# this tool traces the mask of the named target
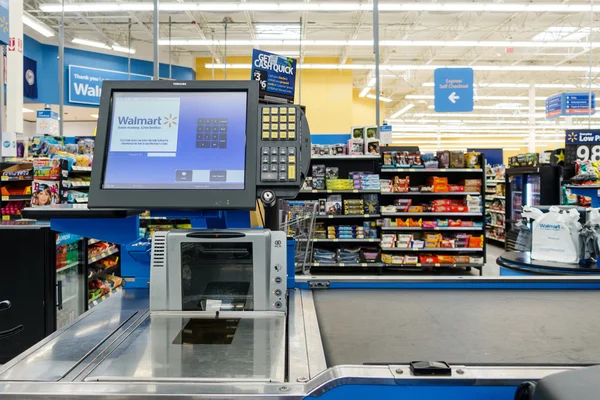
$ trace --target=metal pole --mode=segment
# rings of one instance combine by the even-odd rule
[[[128,76],[128,80],[130,80],[131,68],[131,18],[129,19],[128,30],[128,64],[127,68]]]
[[[63,119],[64,115],[64,52],[64,8],[65,2],[62,0],[61,3],[61,13],[59,29],[59,57],[58,67],[59,99],[59,135],[62,136],[64,135],[64,123]]]
[[[212,80],[215,80],[215,66],[214,68],[215,59],[214,55],[215,53],[214,48],[215,50],[214,39],[214,30],[213,28],[211,37],[212,41],[211,48],[212,46],[211,57],[211,63],[212,69],[211,67]]]
[[[227,80],[227,35],[228,21],[226,18],[224,27],[225,31],[225,35],[224,54],[224,66],[225,64],[224,73],[224,80]]]
[[[379,127],[380,123],[380,75],[379,46],[379,17],[378,0],[373,0],[373,32],[374,44],[375,66],[375,73],[376,83],[375,87],[376,91],[376,126]]]
[[[529,114],[528,119],[529,131],[529,135],[528,152],[534,153],[536,149],[536,135],[535,137],[536,129],[535,109],[536,99],[536,95],[535,84],[532,80],[529,84]]]
[[[589,43],[590,47],[589,50],[590,54],[589,59],[589,76],[588,99],[588,107],[589,105],[588,114],[588,129],[591,129],[592,107],[593,107],[592,102],[592,78],[593,56],[593,46],[592,48],[593,40],[593,35],[594,13],[594,0],[591,0],[590,5],[591,8],[590,13],[590,22]]]
[[[154,0],[154,22],[153,20],[154,30],[153,44],[154,50],[154,67],[153,80],[159,80],[159,48],[158,44],[159,34],[159,0]]]
[[[169,58],[168,56],[169,68],[169,79],[173,78],[172,77],[172,73],[171,54],[171,16],[169,16],[169,33],[168,31],[169,37],[169,44],[168,48],[169,54],[168,52]]]
[[[299,100],[298,104],[302,105],[302,71],[301,67],[298,71],[298,67],[301,66],[302,62],[302,41],[303,35],[304,33],[302,28],[303,26],[303,19],[304,18],[300,17],[300,33],[299,48],[299,52],[297,66],[298,81],[299,95]]]

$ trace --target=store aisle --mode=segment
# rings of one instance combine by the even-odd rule
[[[499,267],[496,262],[496,259],[504,252],[504,248],[488,243],[486,250],[486,262],[485,266],[483,270],[483,276],[499,276]]]

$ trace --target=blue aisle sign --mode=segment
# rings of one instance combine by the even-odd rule
[[[68,72],[68,87],[69,85],[68,96],[69,102],[74,103],[93,105],[99,105],[102,88],[102,82],[105,80],[128,80],[128,73],[73,65],[69,65]],[[152,80],[151,76],[130,73],[129,80]]]
[[[9,0],[0,0],[0,40],[3,44],[8,45],[9,43]]]
[[[590,106],[590,95],[586,91],[581,93],[562,93],[554,95],[546,99],[546,119],[550,119],[562,116],[577,116],[586,115],[595,113],[595,93],[592,93]]]
[[[583,130],[567,130],[565,137],[565,164],[571,164],[577,161],[585,162],[586,161],[600,161],[600,130],[581,129]]]
[[[296,59],[285,57],[253,48],[252,59],[252,63],[251,80],[255,80],[259,82],[259,98],[267,100],[283,100],[288,103],[294,103],[296,67]]]
[[[474,105],[474,90],[473,86],[474,80],[473,68],[439,68],[434,71],[434,106],[436,112],[472,112]]]

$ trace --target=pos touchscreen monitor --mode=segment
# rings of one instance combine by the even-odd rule
[[[89,208],[180,209],[254,209],[256,200],[256,168],[258,129],[257,121],[258,105],[258,84],[254,81],[104,81],[102,90],[89,200]]]

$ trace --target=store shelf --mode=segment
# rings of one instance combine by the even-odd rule
[[[503,210],[497,210],[491,209],[487,209],[486,211],[499,214],[505,214],[505,211]]]
[[[416,227],[382,227],[381,230],[384,231],[479,231],[485,229],[482,227],[434,227],[430,228]]]
[[[89,239],[88,241],[88,245],[91,245],[102,241],[103,240],[95,239]]]
[[[505,181],[503,180],[486,180],[486,183],[505,183]]]
[[[25,182],[29,181],[29,182],[33,180],[33,178],[29,176],[25,177],[18,177],[2,176],[1,178],[0,176],[0,181],[5,182]]]
[[[73,300],[78,298],[80,296],[76,295],[75,295],[62,299],[62,303],[64,306],[64,304],[69,302]]]
[[[110,297],[118,292],[122,290],[122,286],[120,286],[115,288],[110,292],[100,297],[95,300],[89,302],[89,307],[90,309],[95,306],[99,304],[106,299]]]
[[[381,195],[385,195],[408,196],[458,196],[477,195],[482,194],[478,192],[381,192]]]
[[[98,278],[104,274],[108,274],[111,273],[119,267],[120,266],[116,265],[104,269],[95,273],[88,277],[88,282],[91,281],[98,279]]]
[[[388,168],[382,167],[380,172],[409,172],[413,173],[415,172],[428,173],[451,172],[463,172],[481,173],[483,169],[459,168]]]
[[[503,225],[497,224],[493,224],[489,223],[486,225],[489,227],[493,227],[500,228],[504,229],[506,227]]]
[[[66,181],[68,182],[64,182],[64,187],[67,188],[89,188],[90,186],[90,182],[83,181],[79,182],[75,181]]]
[[[364,194],[370,193],[374,193],[378,194],[381,193],[380,190],[355,190],[357,189],[351,190],[340,190],[318,189],[313,189],[311,190],[302,190],[298,192],[301,193],[334,193],[332,194],[339,193],[366,193]]]
[[[391,216],[413,216],[417,217],[426,216],[476,216],[480,217],[484,215],[479,212],[423,212],[419,213],[411,212],[392,212],[390,213],[383,213],[380,215],[384,217]]]
[[[364,160],[379,160],[382,156],[378,154],[379,155],[311,155],[311,159],[316,160],[357,160],[355,159]]]
[[[505,243],[505,239],[504,239],[497,237],[488,235],[487,238],[488,239],[500,242]]]
[[[397,264],[391,263],[393,264],[384,264],[384,267],[402,267],[406,268],[415,267],[429,268],[431,267],[454,268],[465,268],[469,267],[474,268],[481,268],[485,265],[481,264],[460,263],[456,264],[435,263],[431,264],[422,263],[412,264]]]
[[[404,248],[397,248],[395,247],[391,248],[387,248],[381,247],[382,252],[483,252],[483,248],[471,248],[467,247],[463,248]]]
[[[311,239],[310,242],[331,243],[379,243],[381,240],[378,238],[352,239],[339,239],[335,238],[337,239]],[[306,239],[297,239],[295,240],[301,242],[306,241]]]
[[[27,220],[32,221],[34,220],[23,218],[24,217],[20,214],[18,215],[2,215],[1,218],[2,221],[14,221]]]
[[[6,196],[5,195],[1,196],[1,201],[7,202],[10,201],[30,201],[31,199],[31,195],[10,195]]]
[[[493,195],[495,196],[490,196],[494,199],[503,199],[507,198],[503,195]]]
[[[91,172],[92,168],[92,167],[74,166],[71,168],[71,172]]]
[[[314,263],[310,264],[307,264],[307,266],[314,267],[382,267],[385,265],[382,263],[335,263],[331,264],[325,263]]]
[[[487,191],[484,193],[489,194],[494,194],[495,196],[496,191]]]
[[[579,185],[571,184],[562,185],[566,188],[583,189],[600,189],[600,185]]]
[[[365,219],[370,218],[378,218],[382,216],[379,214],[364,214],[362,215],[318,215],[314,217],[317,219],[354,219],[361,218]]]
[[[116,247],[112,249],[107,251],[102,252],[102,253],[88,259],[88,264],[91,264],[105,258],[114,254],[118,253],[119,249]]]
[[[56,270],[57,273],[60,272],[67,270],[79,265],[80,263],[80,261],[76,261],[76,262],[71,263],[67,265]]]

